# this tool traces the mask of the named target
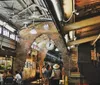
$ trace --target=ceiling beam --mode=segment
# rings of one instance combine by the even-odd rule
[[[2,15],[0,13],[0,20],[2,20],[2,21],[7,23],[12,27],[17,30],[18,30],[18,28],[15,24],[14,26],[14,23],[10,21]]]
[[[63,28],[64,32],[66,32],[79,29],[82,28],[95,25],[100,23],[100,16],[95,16],[97,17],[94,17],[84,20],[77,22],[64,26],[64,30]]]
[[[39,7],[41,9],[45,11],[49,11],[47,9],[36,4],[33,4],[29,6],[21,11],[15,15],[13,17],[17,16],[26,11],[33,6],[35,7]]]
[[[24,8],[27,8],[27,5],[23,2],[25,1],[19,0],[16,1]],[[29,8],[28,10],[30,14],[33,14],[31,10]]]
[[[76,36],[82,38],[83,37],[87,37],[93,35],[99,34],[100,32],[100,28],[97,29],[85,32],[83,32],[76,34]]]
[[[92,44],[93,46],[95,44],[100,37],[100,34],[99,34]]]
[[[92,36],[84,38],[77,40],[67,43],[68,46],[76,45],[88,42],[95,40],[98,36],[99,35],[94,35],[96,36]]]
[[[77,34],[90,31],[99,29],[100,31],[100,24],[96,24],[98,25],[95,25],[83,28],[79,29],[76,30],[76,34]]]

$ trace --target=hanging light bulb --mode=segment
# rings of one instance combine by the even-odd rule
[[[45,30],[48,30],[49,29],[49,25],[47,24],[46,24],[43,26]]]
[[[67,46],[68,50],[72,49],[68,46],[68,48]]]
[[[37,34],[37,31],[34,29],[33,29],[29,32],[32,34]]]
[[[27,28],[27,24],[24,24],[24,28]]]
[[[59,51],[58,47],[57,49],[56,47],[55,51]]]

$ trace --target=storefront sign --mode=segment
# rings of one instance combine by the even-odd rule
[[[25,68],[35,68],[36,66],[35,67],[35,62],[25,62]]]

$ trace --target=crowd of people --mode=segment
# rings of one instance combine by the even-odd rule
[[[21,72],[15,71],[15,73],[14,77],[11,70],[5,70],[2,76],[3,78],[3,85],[21,85],[22,81],[22,79]]]
[[[52,65],[54,66],[47,64],[49,65],[44,65],[42,68],[42,75],[43,85],[59,85],[59,83],[62,78],[62,72],[63,74],[62,69],[62,67],[60,65],[56,64]]]
[[[43,85],[59,85],[60,79],[61,81],[63,77],[64,79],[63,75],[64,76],[63,72],[64,74],[63,70],[64,71],[62,66],[58,64],[51,65],[49,64],[45,64],[47,65],[43,65],[42,70],[41,68],[42,77],[40,77],[40,69],[38,66],[36,69],[36,77],[37,79],[42,78],[42,81]],[[10,70],[5,70],[2,77],[3,77],[3,85],[22,85],[23,76],[22,75],[22,71],[17,71],[13,72],[16,74],[12,74],[12,71]]]

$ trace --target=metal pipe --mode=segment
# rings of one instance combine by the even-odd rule
[[[47,52],[46,54],[49,56],[58,60],[61,60],[56,56]]]
[[[43,0],[41,0],[42,3],[45,8],[46,8],[46,6]]]
[[[97,38],[96,38],[92,44],[93,46],[100,37],[100,33]]]
[[[72,6],[73,4],[72,10],[75,11],[76,11],[75,6],[75,0],[73,0],[72,4],[73,2]],[[75,15],[73,15],[73,22],[75,22]]]
[[[22,13],[24,12],[33,6],[35,6],[36,8],[36,6],[40,8],[41,9],[46,10],[44,11],[49,11],[47,9],[36,4],[33,4],[29,6],[21,11],[17,14],[13,16],[13,17],[17,16]]]
[[[39,1],[36,0],[36,4],[42,6],[44,6],[42,2],[41,1],[41,0],[40,1],[38,0]],[[46,13],[44,9],[42,12],[44,16],[45,14],[45,17],[48,17],[47,12]]]
[[[21,1],[17,0],[22,6],[23,3],[24,7],[28,7],[27,6],[24,1],[20,0]],[[32,12],[29,8],[28,10],[31,15],[32,13]]]
[[[61,57],[54,56],[54,55],[47,52],[46,55],[45,59],[43,60],[46,61],[52,62],[55,63],[62,63],[62,59],[59,58]]]

